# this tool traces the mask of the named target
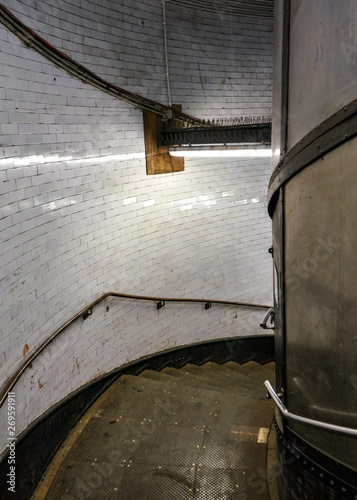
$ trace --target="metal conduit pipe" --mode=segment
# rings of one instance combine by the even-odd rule
[[[110,297],[124,298],[136,300],[153,301],[159,303],[161,308],[166,302],[199,303],[204,303],[209,306],[204,309],[208,309],[212,304],[231,305],[256,308],[270,309],[272,306],[249,303],[228,301],[185,298],[167,298],[126,294],[112,292],[108,292],[97,299],[83,309],[65,323],[40,345],[30,357],[26,360],[9,380],[1,394],[0,399],[0,409],[6,400],[8,394],[16,384],[24,372],[46,347],[62,333],[68,327],[81,317],[84,319],[92,314],[92,309],[101,302]]]
[[[168,100],[168,104],[171,108],[172,104],[171,100],[170,79],[169,71],[168,56],[167,35],[166,11],[166,0],[161,0],[162,4],[163,26],[164,46],[165,60],[166,78],[167,90]]]

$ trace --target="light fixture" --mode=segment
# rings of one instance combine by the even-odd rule
[[[0,168],[5,168],[24,167],[32,165],[36,165],[51,163],[58,163],[63,162],[72,163],[76,163],[80,162],[81,165],[88,164],[95,162],[105,163],[127,161],[137,159],[145,159],[145,152],[137,153],[130,153],[101,155],[84,157],[75,156],[73,153],[68,153],[64,152],[62,153],[52,153],[37,155],[31,155],[19,157],[13,157],[0,159]]]
[[[187,158],[204,158],[213,157],[217,158],[226,157],[236,157],[245,158],[252,157],[272,157],[272,150],[266,147],[262,148],[231,146],[233,147],[203,147],[205,146],[193,147],[188,146],[186,147],[177,147],[169,150],[170,155]]]

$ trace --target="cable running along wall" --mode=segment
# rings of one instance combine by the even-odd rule
[[[114,85],[101,78],[54,47],[15,17],[4,5],[0,4],[0,22],[16,35],[26,46],[35,50],[74,77],[107,93],[142,110],[146,110],[170,119],[174,117],[177,122],[182,123],[188,123],[192,126],[202,124],[202,120],[196,118],[174,110],[170,107],[136,94],[130,92]]]

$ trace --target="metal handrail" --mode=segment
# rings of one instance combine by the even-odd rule
[[[304,423],[308,425],[343,434],[351,435],[357,437],[357,429],[350,428],[332,424],[312,419],[291,413],[280,399],[271,384],[267,379],[264,384],[269,394],[274,401],[278,408],[285,418],[299,422]]]
[[[108,292],[97,299],[80,311],[52,334],[46,341],[41,344],[29,358],[25,361],[11,378],[2,392],[0,398],[0,409],[7,398],[8,391],[9,393],[29,366],[50,343],[61,334],[64,330],[81,317],[84,319],[88,317],[92,312],[93,308],[108,297],[114,297],[138,300],[155,301],[158,309],[165,305],[165,302],[176,302],[205,303],[207,309],[213,304],[232,305],[256,308],[265,308],[269,309],[272,306],[249,303],[228,301],[185,298],[167,298],[126,294],[113,292]]]
[[[274,330],[274,309],[272,308],[270,308],[267,312],[263,320],[260,324],[260,327],[264,329],[270,329]],[[269,321],[270,319],[271,326],[267,326],[268,319]]]

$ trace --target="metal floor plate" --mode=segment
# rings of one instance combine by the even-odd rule
[[[201,500],[247,499],[268,500],[265,468],[266,452],[266,437],[273,415],[273,403],[261,399],[261,386],[240,392],[235,382],[230,398],[214,384],[217,370],[206,370],[211,376],[211,391],[205,386],[202,392],[197,390],[197,379],[193,378],[190,387],[190,376],[177,377],[170,388],[167,379],[124,376],[115,383],[101,401],[100,407],[90,418],[62,462],[44,498],[48,500],[181,500],[192,499]],[[221,384],[223,375],[230,378],[226,368],[219,378]],[[267,377],[271,378],[272,372],[267,367]]]

